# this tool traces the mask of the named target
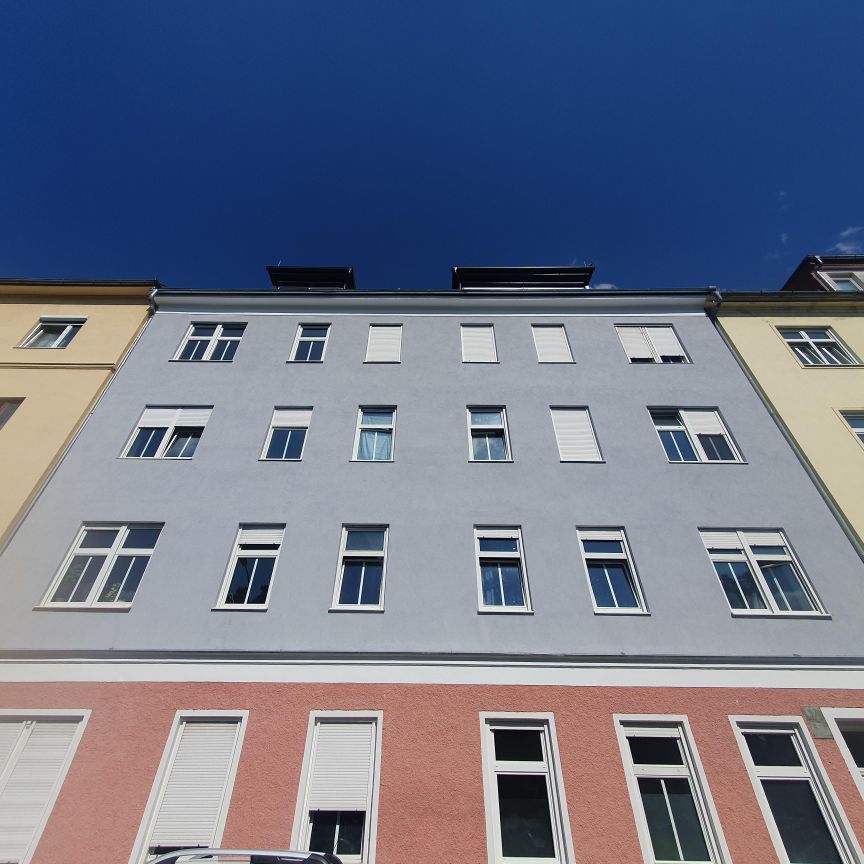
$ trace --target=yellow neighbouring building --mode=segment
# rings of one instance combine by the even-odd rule
[[[826,496],[844,523],[860,553],[864,555],[864,256],[811,256],[805,259],[779,292],[724,294],[715,315],[723,333]]]
[[[60,280],[24,280],[0,279],[0,549],[8,539],[122,362],[150,316],[152,290],[160,284],[155,281],[83,282]]]

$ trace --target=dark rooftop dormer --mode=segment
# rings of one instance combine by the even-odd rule
[[[780,290],[786,292],[824,292],[828,291],[847,292],[864,291],[864,255],[822,255],[805,257]]]
[[[579,290],[588,288],[594,269],[593,264],[578,266],[471,267],[452,267],[452,290]]]
[[[267,266],[267,271],[270,277],[273,288],[282,291],[301,291],[315,289],[355,290],[353,267],[313,267]]]

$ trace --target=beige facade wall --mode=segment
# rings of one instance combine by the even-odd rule
[[[0,544],[6,539],[97,400],[148,318],[149,286],[124,287],[47,285],[43,287],[30,284],[20,286],[0,285],[0,401],[8,399],[24,400],[0,430]],[[44,316],[86,318],[85,322],[71,343],[64,349],[30,349],[20,347]]]
[[[762,390],[858,536],[864,543],[864,446],[840,415],[843,410],[864,410],[864,366],[840,367],[804,367],[779,334],[779,327],[829,327],[860,361],[864,361],[864,309],[858,304],[844,308],[835,302],[823,304],[817,301],[783,302],[774,307],[723,300],[718,321]]]

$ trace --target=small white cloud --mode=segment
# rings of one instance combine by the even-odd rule
[[[784,232],[780,234],[780,244],[784,246],[787,244],[789,237],[788,233]]]
[[[845,229],[841,232],[839,236],[841,240],[845,240],[849,237],[859,233],[864,230],[864,226],[853,226]]]
[[[844,255],[850,255],[861,254],[864,250],[864,236],[858,237],[864,230],[864,226],[851,226],[846,228],[839,233],[837,241],[833,246],[829,247],[828,252],[832,252]]]

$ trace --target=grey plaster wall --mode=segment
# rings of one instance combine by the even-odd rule
[[[644,315],[525,315],[217,314],[158,312],[0,562],[0,650],[197,650],[727,656],[855,656],[863,654],[864,567],[708,319],[701,315],[670,315],[656,320],[673,322],[693,362],[688,365],[629,365],[613,323],[646,320]],[[828,613],[829,619],[733,618],[698,534],[699,527],[783,528]],[[34,610],[84,521],[164,521],[164,529],[130,612]],[[595,615],[577,543],[576,526],[624,526],[651,614],[646,617]],[[522,527],[533,615],[478,614],[472,527],[477,524]],[[342,523],[386,523],[390,530],[384,613],[330,612]],[[240,522],[284,522],[287,526],[267,611],[213,611]],[[649,405],[718,406],[748,464],[668,464],[645,407]],[[185,462],[117,458],[146,404],[213,404],[213,413],[194,458]],[[248,321],[246,332],[232,364],[169,362],[191,320]],[[505,465],[468,462],[465,408],[470,403],[507,407],[514,461]],[[602,465],[560,463],[548,406],[589,405],[605,461]],[[276,404],[315,406],[304,457],[300,464],[258,461],[272,410]],[[350,461],[359,404],[398,405],[395,463],[359,464]],[[538,365],[530,329],[531,321],[565,323],[576,364]],[[324,364],[286,364],[298,321],[331,321],[331,334]],[[369,322],[401,322],[404,326],[401,365],[363,364]],[[459,322],[494,322],[499,364],[461,364]]]

